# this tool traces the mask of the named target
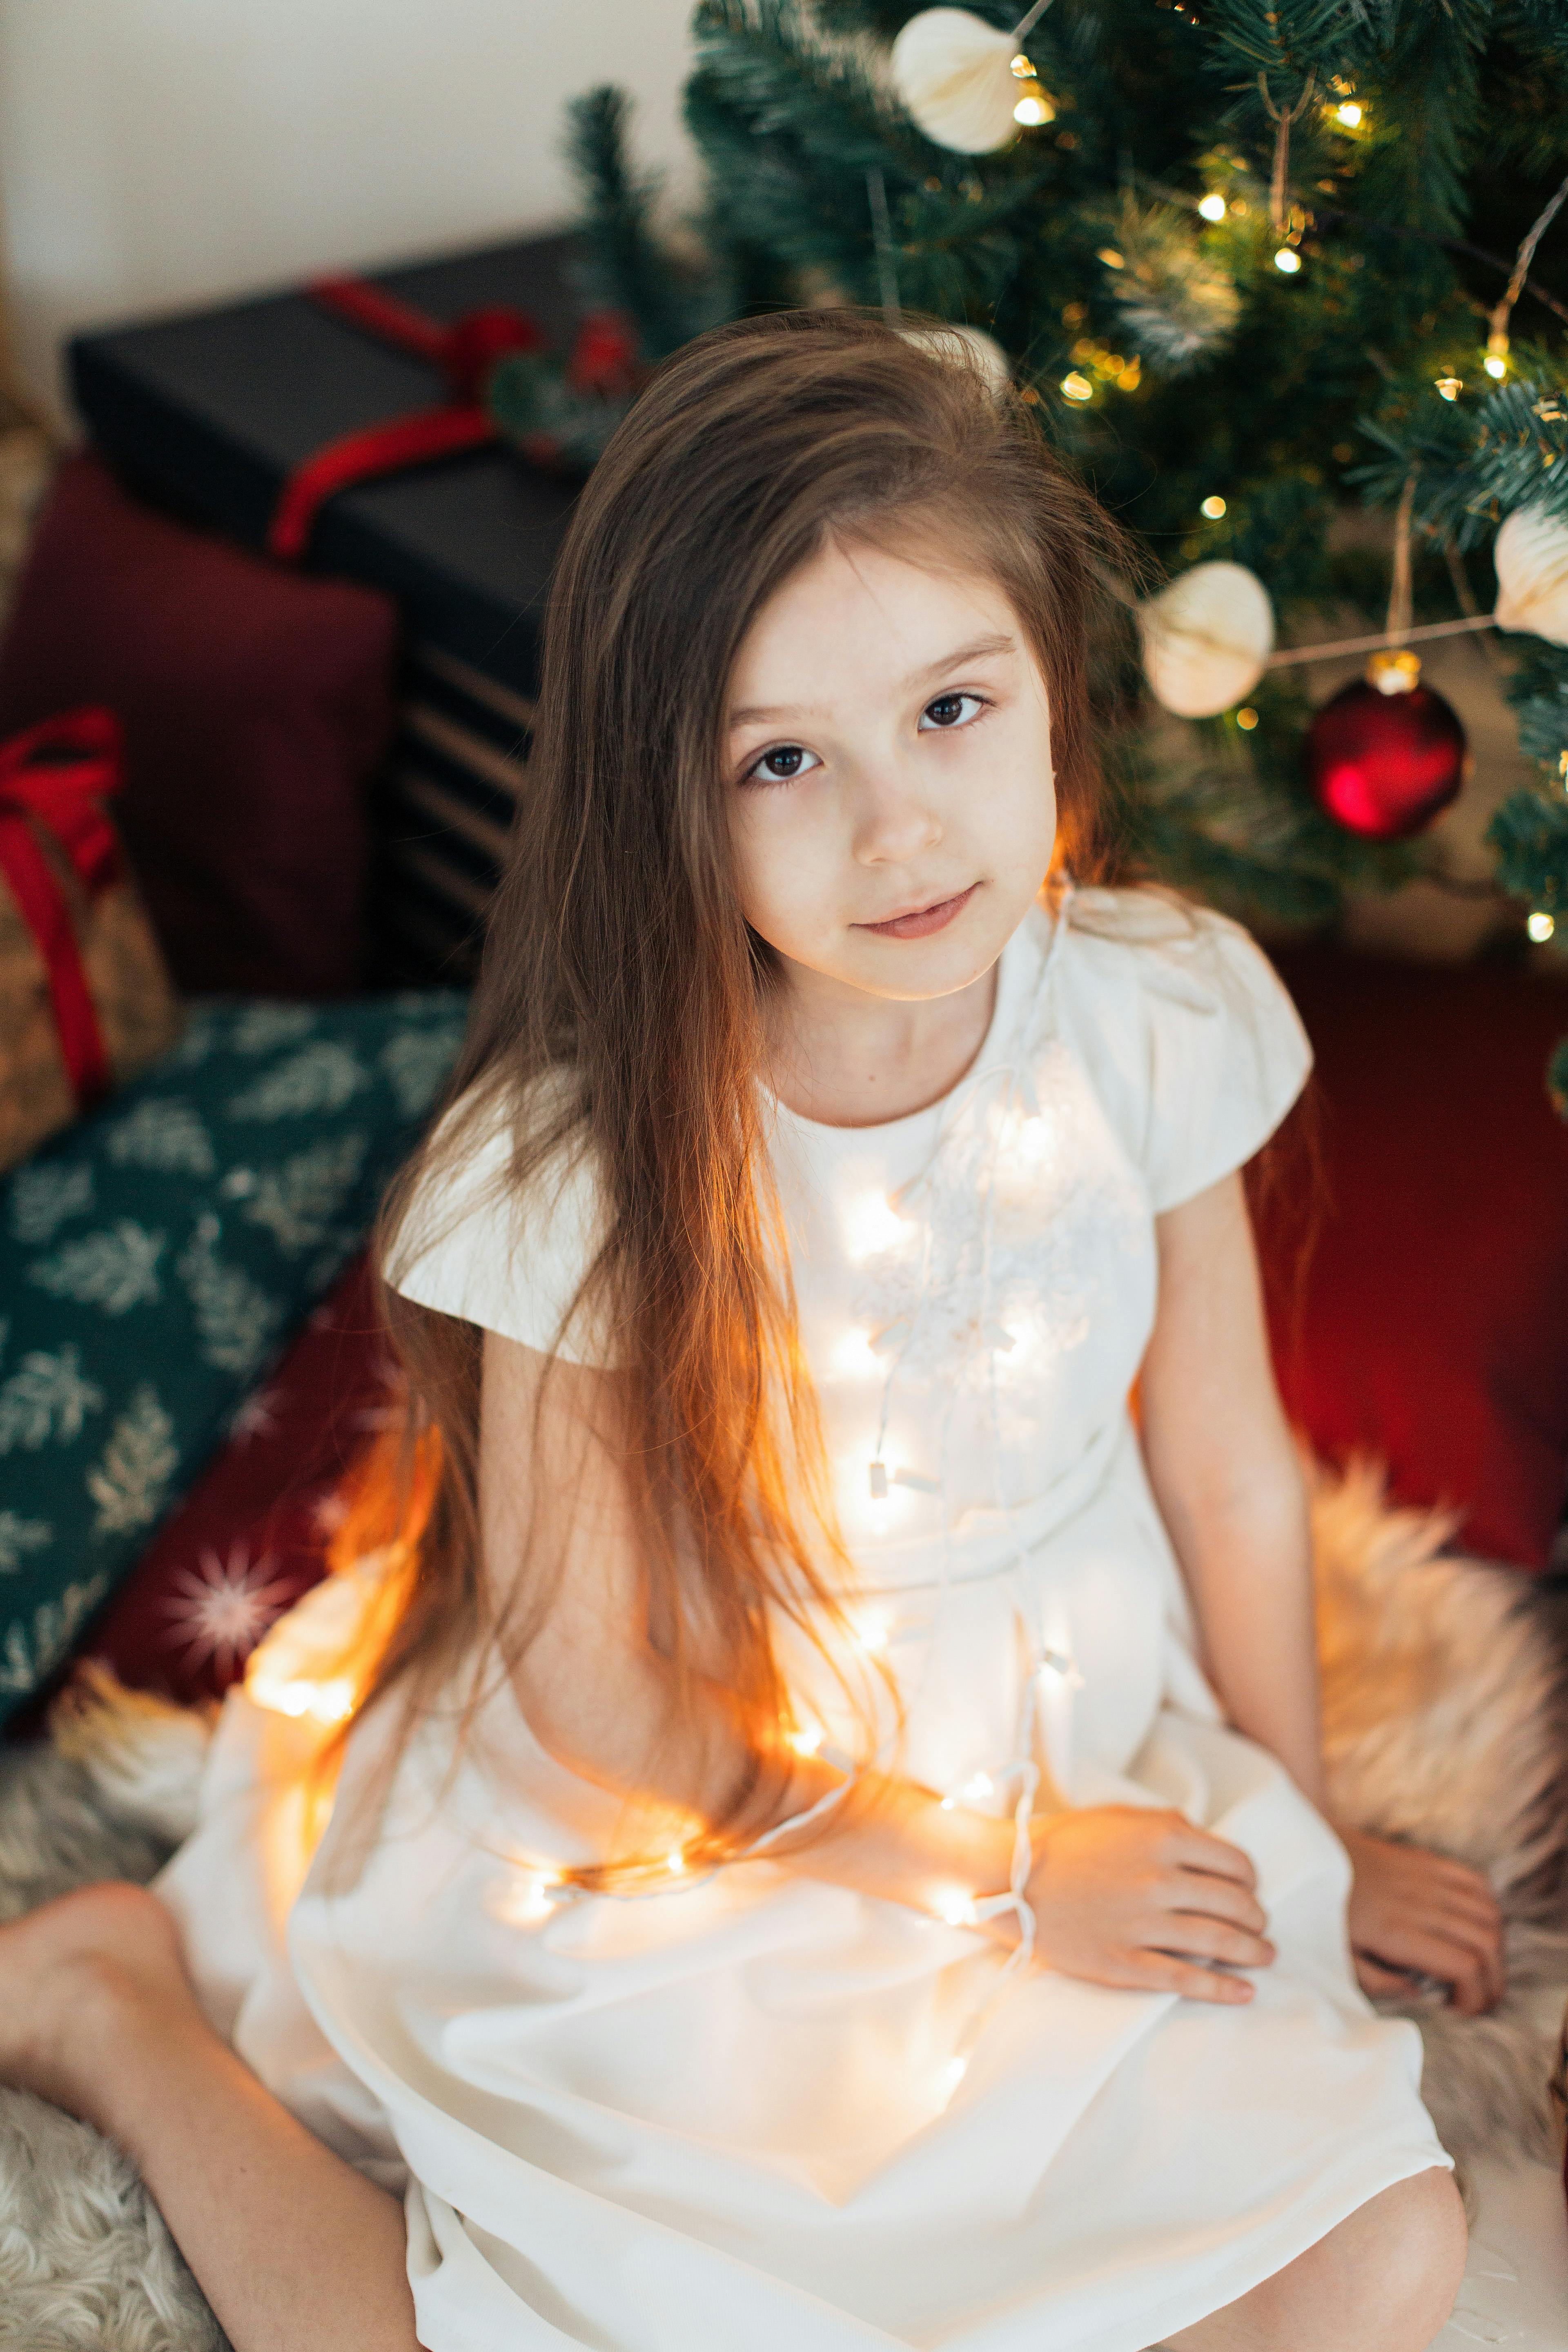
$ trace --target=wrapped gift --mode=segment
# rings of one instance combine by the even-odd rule
[[[42,722],[0,748],[0,1170],[13,1166],[50,1135],[153,1061],[179,1033],[182,1017],[163,960],[103,803],[121,785],[119,723],[109,710],[89,708]]]
[[[372,301],[357,309],[342,282],[79,338],[70,351],[74,396],[98,446],[131,488],[249,546],[390,592],[405,614],[407,633],[403,723],[377,803],[378,913],[393,937],[393,967],[407,976],[459,974],[487,904],[522,782],[543,595],[574,494],[571,483],[504,448],[482,419],[475,360],[506,345],[498,320],[563,353],[574,344],[581,320],[569,239],[556,236],[374,275]],[[391,452],[399,467],[355,480],[354,462]]]

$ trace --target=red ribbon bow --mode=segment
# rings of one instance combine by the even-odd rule
[[[109,1090],[110,1076],[107,1055],[66,898],[34,832],[42,825],[55,838],[88,892],[96,896],[120,871],[119,840],[100,802],[120,790],[122,779],[121,730],[116,716],[105,708],[89,707],[46,720],[0,746],[0,869],[37,945],[48,982],[67,1075],[79,1108],[86,1109]]]
[[[268,551],[289,561],[303,556],[321,505],[330,497],[362,481],[485,446],[500,436],[483,401],[489,378],[499,360],[511,352],[539,350],[546,340],[536,323],[521,311],[504,306],[481,307],[448,327],[364,280],[342,277],[319,279],[308,289],[314,299],[356,327],[431,362],[446,375],[453,397],[444,404],[340,437],[306,460],[287,480],[268,528]]]

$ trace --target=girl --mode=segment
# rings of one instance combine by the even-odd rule
[[[1030,425],[945,348],[829,311],[717,331],[661,370],[582,494],[553,589],[530,786],[451,1109],[393,1202],[383,1256],[414,1402],[406,1441],[353,1524],[361,1556],[271,1635],[216,1733],[200,1828],[152,1894],[91,1889],[0,1932],[0,2072],[94,2119],[132,2151],[238,2352],[595,2347],[595,2352],[1418,2352],[1447,2317],[1464,2257],[1461,2210],[1418,2094],[1419,2042],[1362,1994],[1426,1971],[1476,2011],[1500,1990],[1497,1911],[1470,1873],[1324,1825],[1302,1484],[1271,1381],[1239,1174],[1301,1087],[1310,1056],[1289,1000],[1242,931],[1153,892],[1074,888],[1056,851],[1090,830],[1085,614],[1100,524]]]

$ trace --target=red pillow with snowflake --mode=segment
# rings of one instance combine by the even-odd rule
[[[277,1618],[325,1574],[327,1543],[342,1514],[338,1485],[385,1412],[389,1367],[384,1339],[377,1327],[367,1268],[361,1258],[312,1315],[267,1383],[246,1401],[234,1418],[227,1442],[186,1500],[166,1522],[84,1644],[85,1654],[105,1662],[127,1685],[158,1691],[183,1702],[218,1696],[241,1676],[249,1653]]]

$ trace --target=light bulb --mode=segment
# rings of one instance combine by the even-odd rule
[[[507,1926],[530,1926],[552,1916],[555,1908],[554,1890],[562,1882],[553,1873],[527,1870],[503,1885],[488,1906],[493,1916]]]
[[[1201,216],[1211,223],[1217,223],[1225,218],[1226,211],[1226,199],[1215,191],[1207,194],[1199,201],[1197,209]]]
[[[900,1216],[884,1193],[875,1192],[862,1196],[849,1206],[846,1220],[846,1237],[849,1256],[858,1260],[885,1252],[908,1240],[913,1229],[910,1221]]]
[[[1055,110],[1037,85],[1034,89],[1025,91],[1013,109],[1013,120],[1022,127],[1039,127],[1055,120]]]
[[[667,1857],[667,1867],[673,1875],[684,1874],[688,1866],[683,1850],[678,1846],[671,1849]]]
[[[1436,388],[1441,397],[1449,402],[1455,401],[1463,388],[1462,380],[1450,374],[1435,380]]]
[[[1363,110],[1360,103],[1353,100],[1346,100],[1336,109],[1337,121],[1346,128],[1354,129],[1359,127],[1363,118]]]
[[[821,1747],[824,1734],[820,1727],[813,1727],[795,1730],[789,1736],[788,1744],[795,1752],[803,1757],[816,1756]]]
[[[1505,357],[1498,353],[1489,352],[1483,360],[1483,365],[1487,373],[1495,380],[1500,380],[1506,375],[1507,364]]]
[[[976,1913],[973,1898],[962,1889],[943,1889],[936,1897],[935,1907],[940,1916],[949,1925],[954,1927],[969,1927],[975,1924]]]
[[[835,1363],[843,1372],[881,1378],[883,1370],[873,1349],[870,1331],[863,1327],[854,1327],[843,1335],[834,1351]]]
[[[994,1791],[994,1785],[990,1775],[983,1771],[975,1773],[964,1786],[963,1792],[966,1798],[979,1800],[990,1796]]]
[[[870,1654],[878,1654],[887,1646],[890,1630],[887,1615],[875,1612],[864,1612],[853,1623],[854,1638],[859,1646]]]
[[[1249,706],[1242,706],[1235,713],[1237,725],[1244,731],[1250,731],[1256,729],[1258,723],[1258,714],[1256,709]]]
[[[1205,498],[1201,503],[1200,510],[1206,520],[1214,520],[1223,518],[1227,510],[1227,503],[1223,496],[1214,494]]]
[[[1080,372],[1074,370],[1062,379],[1060,388],[1065,397],[1075,403],[1083,403],[1092,399],[1093,385]]]
[[[1535,910],[1529,915],[1526,926],[1528,935],[1531,941],[1539,944],[1550,940],[1553,935],[1555,929],[1554,917],[1545,910]]]
[[[1274,266],[1283,274],[1293,275],[1299,272],[1301,267],[1300,256],[1292,248],[1285,245],[1277,250],[1274,256]]]

